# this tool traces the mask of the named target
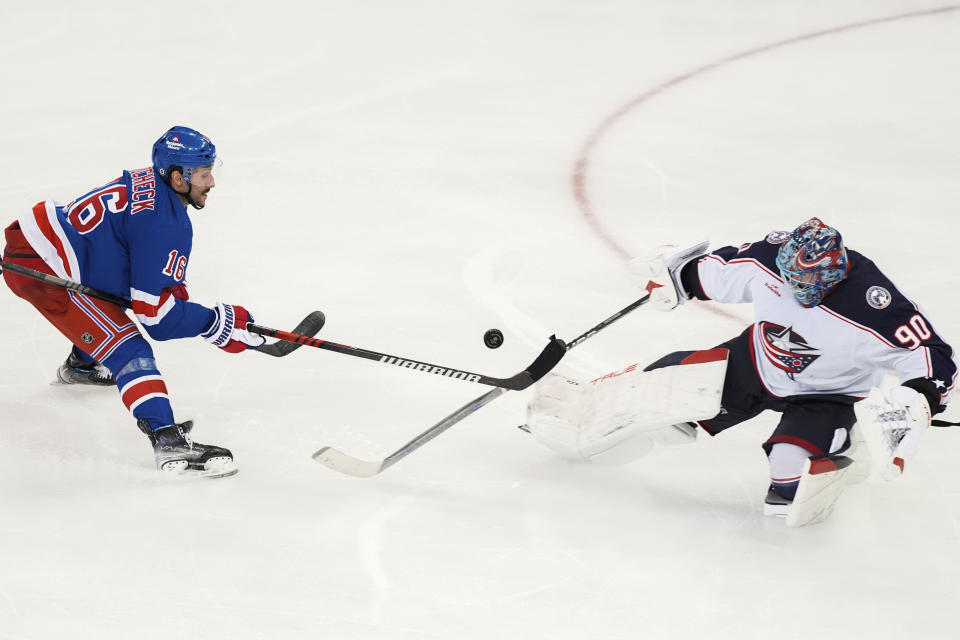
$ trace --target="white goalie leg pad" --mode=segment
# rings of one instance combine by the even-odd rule
[[[644,372],[635,364],[587,383],[551,374],[538,383],[527,409],[527,424],[532,434],[546,446],[571,459],[595,459],[611,463],[623,463],[644,455],[658,442],[668,445],[695,439],[695,427],[689,422],[713,417],[719,413],[728,352],[723,348],[695,353],[682,364]]]
[[[579,449],[579,423],[584,412],[584,404],[589,401],[590,390],[585,382],[550,373],[535,384],[533,396],[527,406],[526,426],[529,431],[539,442],[567,459],[578,460],[585,459]]]
[[[839,497],[847,484],[846,475],[854,461],[849,457],[833,454],[806,459],[796,495],[787,512],[786,524],[792,528],[821,522],[830,516]]]

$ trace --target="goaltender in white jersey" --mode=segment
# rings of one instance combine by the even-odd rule
[[[865,478],[871,463],[886,480],[900,475],[905,459],[917,452],[921,435],[954,394],[958,369],[953,351],[918,305],[906,297],[866,256],[846,248],[838,231],[814,217],[791,232],[772,232],[764,240],[706,253],[706,242],[672,254],[665,251],[633,262],[630,269],[651,295],[650,304],[667,312],[690,298],[728,303],[753,302],[756,322],[737,337],[710,350],[673,352],[640,370],[626,370],[587,384],[551,375],[538,385],[528,410],[528,427],[542,442],[565,455],[579,458],[636,459],[656,443],[692,442],[699,427],[712,436],[768,410],[779,412],[782,419],[763,446],[770,461],[771,479],[764,512],[784,516],[793,527],[826,519],[846,483]],[[895,373],[901,385],[881,391],[887,370]]]

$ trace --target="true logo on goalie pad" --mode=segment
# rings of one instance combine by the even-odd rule
[[[394,357],[384,356],[380,358],[380,362],[395,365],[399,367],[408,368],[451,378],[473,382],[480,380],[480,375],[462,371],[445,368],[416,361],[407,360]]]
[[[635,363],[618,372],[611,372],[590,381],[590,384],[596,384],[634,371],[639,365],[639,363]]]

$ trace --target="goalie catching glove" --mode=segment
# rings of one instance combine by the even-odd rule
[[[647,254],[631,260],[628,265],[628,270],[635,283],[650,294],[650,302],[654,308],[663,311],[670,311],[689,298],[689,293],[684,289],[681,278],[681,272],[686,265],[705,255],[710,242],[705,240],[680,251],[676,245],[666,245],[658,247]]]
[[[904,473],[905,459],[917,454],[924,433],[931,423],[931,409],[925,395],[908,386],[896,386],[887,391],[877,388],[872,389],[868,397],[855,405],[858,421],[880,476],[889,482]]]
[[[243,306],[217,303],[213,310],[215,315],[213,322],[201,335],[204,340],[230,353],[238,353],[250,348],[257,348],[263,345],[266,341],[263,336],[247,331],[247,324],[254,321],[253,316]]]

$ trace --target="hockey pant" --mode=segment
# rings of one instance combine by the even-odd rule
[[[698,425],[711,436],[759,415],[764,409],[781,413],[781,418],[773,433],[763,446],[771,464],[771,482],[775,490],[786,498],[792,499],[796,491],[806,459],[811,456],[844,451],[850,446],[849,431],[856,421],[853,405],[858,398],[841,395],[804,395],[781,398],[768,393],[760,380],[753,362],[751,345],[752,326],[738,336],[718,346],[729,350],[728,365],[721,398],[721,412],[713,418],[697,421]],[[673,352],[650,365],[645,370],[678,364],[693,351]]]
[[[156,366],[152,349],[136,325],[120,306],[66,289],[4,270],[3,275],[4,281],[13,293],[31,304],[55,327],[83,353],[107,367],[114,377],[123,402],[136,419],[146,419],[155,429],[175,422],[164,381]],[[55,275],[53,271],[26,241],[16,221],[5,229],[6,246],[4,250],[4,260],[45,273]]]

